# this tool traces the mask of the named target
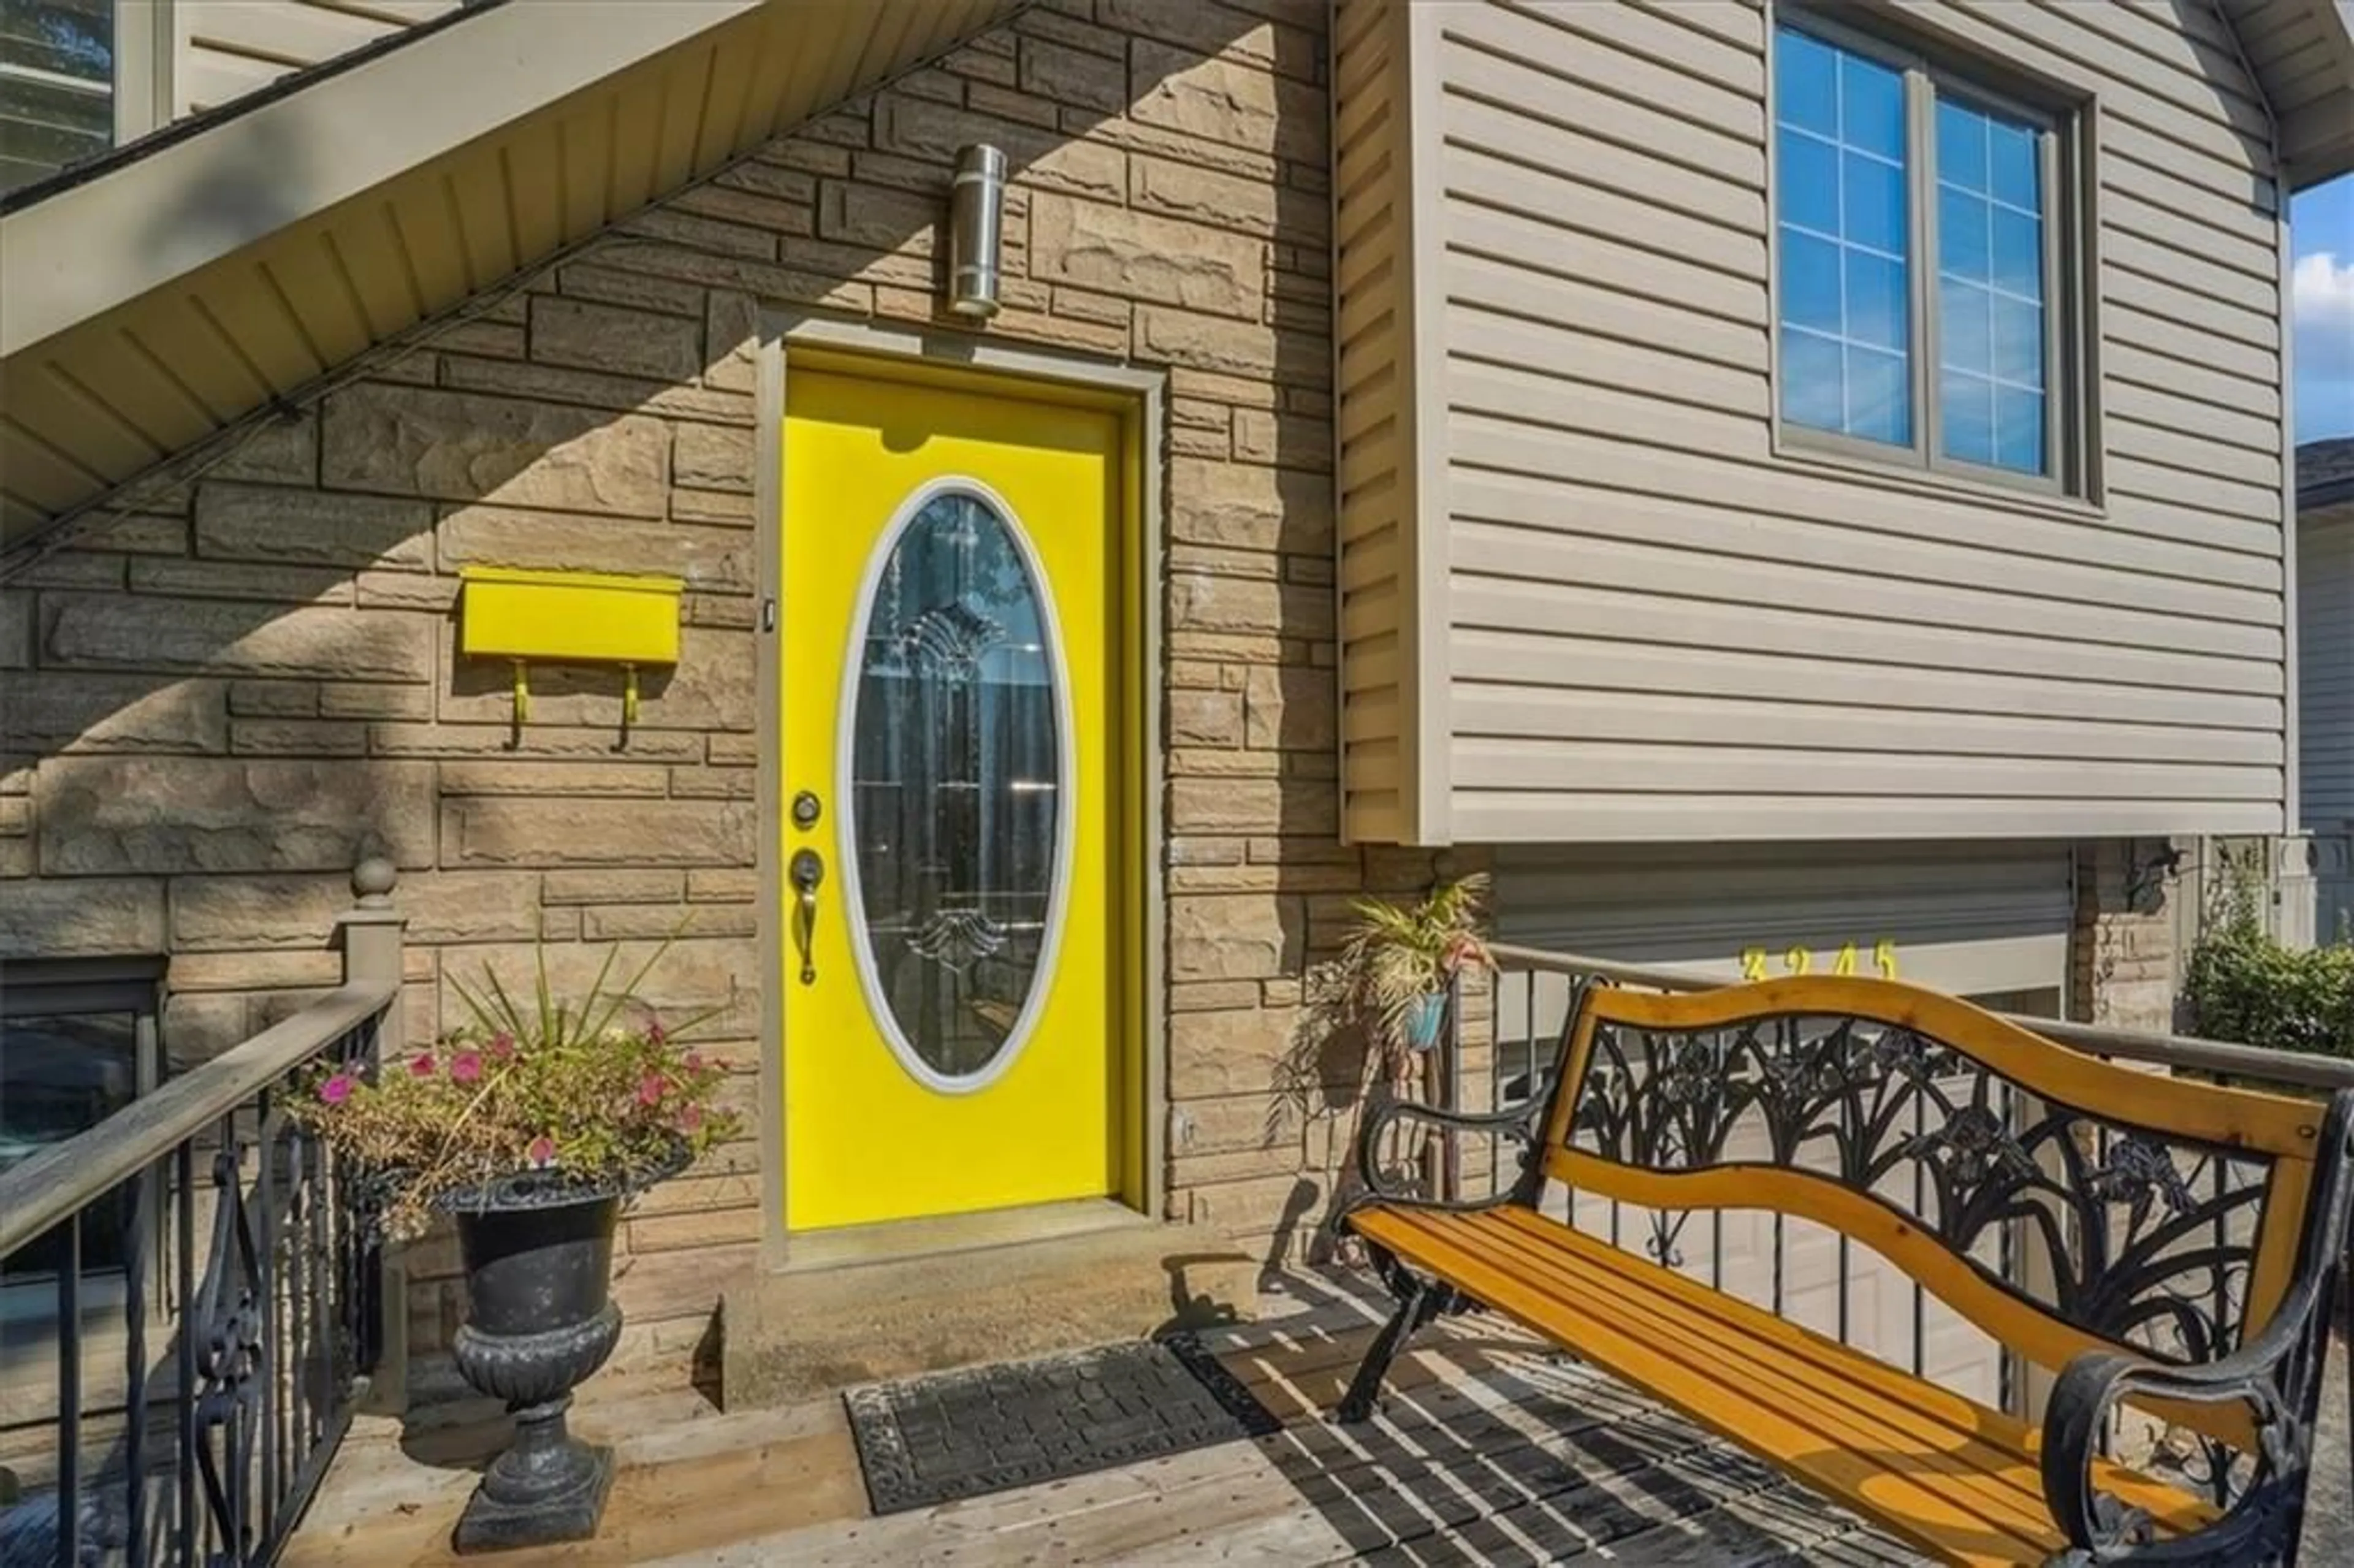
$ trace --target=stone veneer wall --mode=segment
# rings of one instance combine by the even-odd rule
[[[2098,1025],[2162,1033],[2174,1031],[2179,969],[2177,959],[2177,915],[2169,901],[2179,895],[2176,879],[2161,871],[2151,872],[2147,887],[2136,885],[2135,867],[2165,849],[2165,841],[2102,839],[2079,844],[2076,856],[2077,909],[2071,944],[2071,1011],[2076,1021]]]
[[[610,940],[640,954],[684,917],[686,933],[652,986],[663,1004],[738,1001],[719,1050],[742,1073],[737,1101],[757,1124],[757,860],[752,334],[758,299],[906,323],[935,320],[937,222],[957,147],[987,139],[1011,154],[1004,310],[991,335],[1170,368],[1163,689],[1166,693],[1170,1214],[1219,1224],[1271,1253],[1297,1245],[1324,1211],[1357,1095],[1352,1054],[1318,1049],[1305,1002],[1311,957],[1336,942],[1349,894],[1422,886],[1428,857],[1337,843],[1325,49],[1316,0],[1054,0],[886,90],[847,104],[301,416],[273,427],[156,509],[91,534],[0,594],[0,955],[170,951],[170,1048],[192,1061],[274,1020],[338,978],[329,927],[359,855],[389,854],[410,922],[408,1021],[419,1038],[457,1020],[450,978],[526,965],[537,937],[576,981]],[[617,683],[606,675],[535,670],[531,722],[511,746],[505,670],[461,665],[452,648],[457,569],[469,563],[682,572],[688,579],[683,658],[621,745]],[[654,1194],[627,1224],[619,1290],[642,1350],[680,1351],[698,1334],[725,1275],[753,1261],[760,1220],[757,1143],[748,1139]],[[446,1246],[418,1257],[411,1325],[420,1349],[444,1341],[461,1308]]]

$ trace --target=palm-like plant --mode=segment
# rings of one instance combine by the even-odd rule
[[[1485,874],[1475,874],[1442,884],[1419,901],[1403,906],[1371,898],[1354,901],[1355,926],[1341,952],[1357,1001],[1391,1038],[1426,1047],[1434,1036],[1444,996],[1455,976],[1463,969],[1490,968],[1492,961],[1479,927],[1490,883]]]

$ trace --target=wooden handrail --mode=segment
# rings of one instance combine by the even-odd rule
[[[2093,1025],[2024,1015],[2003,1016],[2046,1037],[2093,1054],[2117,1059],[2321,1089],[2354,1086],[2354,1062],[2195,1037]],[[1669,991],[1711,991],[1735,981],[1681,969],[1635,965],[1605,959],[1498,943],[1490,949],[1499,968],[1578,976],[1598,975],[1618,982]]]
[[[133,1102],[88,1130],[44,1150],[0,1174],[0,1258],[37,1238],[96,1198],[127,1181],[217,1119],[250,1100],[291,1069],[383,1013],[398,996],[398,986],[347,983],[279,1022]]]

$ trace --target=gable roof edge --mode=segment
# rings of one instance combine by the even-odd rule
[[[5,358],[303,220],[606,78],[617,70],[758,8],[764,0],[665,0],[663,5],[611,5],[590,0],[537,0],[533,5],[490,5],[367,58],[302,79],[292,90],[198,124],[195,132],[160,136],[154,148],[0,215],[0,273],[8,279],[8,309],[0,314],[0,358]]]
[[[2354,171],[2354,0],[2208,0],[2265,102],[2274,128],[2275,151],[2283,163],[2282,184],[2290,190],[2303,189]]]

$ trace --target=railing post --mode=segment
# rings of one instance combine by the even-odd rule
[[[405,918],[391,898],[398,877],[390,861],[372,856],[359,863],[350,876],[355,906],[339,916],[346,983],[389,986],[392,997],[374,1033],[371,1066],[387,1049],[398,1051],[406,1042],[403,1003]],[[377,1354],[357,1407],[365,1413],[396,1417],[405,1414],[408,1376],[407,1347],[407,1271],[398,1249],[387,1245],[379,1255]]]
[[[1465,989],[1461,969],[1449,975],[1443,1028],[1439,1047],[1444,1058],[1438,1065],[1438,1101],[1441,1108],[1454,1113],[1462,1110],[1463,1077],[1463,1014]],[[1441,1167],[1438,1179],[1437,1195],[1450,1202],[1461,1200],[1460,1149],[1453,1136],[1441,1139]]]
[[[347,984],[387,984],[396,988],[396,999],[386,1017],[388,1024],[396,1020],[400,1009],[397,992],[403,977],[402,937],[407,918],[396,908],[391,895],[398,879],[397,870],[388,861],[374,857],[362,861],[351,874],[350,884],[355,895],[354,906],[338,917],[345,955],[345,980]]]

